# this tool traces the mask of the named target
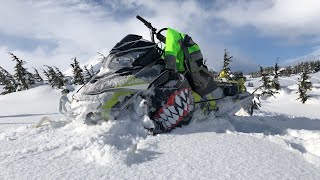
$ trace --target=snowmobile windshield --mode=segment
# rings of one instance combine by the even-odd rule
[[[130,68],[134,67],[132,65],[135,60],[145,53],[145,51],[134,51],[120,56],[116,54],[110,54],[107,58],[103,66],[104,69],[108,69],[109,73],[110,71],[112,72],[120,70],[126,68]]]

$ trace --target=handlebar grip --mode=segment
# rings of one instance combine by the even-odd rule
[[[140,16],[138,15],[137,14],[136,18],[145,24],[148,24],[148,22]]]
[[[152,30],[157,30],[151,25],[152,24],[141,17],[142,16],[137,15],[136,18],[145,24],[148,28]]]
[[[157,33],[156,38],[157,36],[157,39],[163,43],[165,43],[166,39],[165,36],[161,35],[163,34]]]

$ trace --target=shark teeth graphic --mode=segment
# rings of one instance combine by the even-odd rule
[[[179,115],[182,116],[183,114],[183,109],[179,107],[177,107],[178,111],[179,111]]]
[[[167,126],[167,127],[171,128],[171,124],[172,125],[169,121],[164,121]]]
[[[171,112],[167,109],[162,110],[164,111],[164,112],[167,116],[171,116]]]
[[[160,116],[162,119],[167,120],[167,116],[163,113],[161,113]]]
[[[172,118],[173,117],[168,117],[168,121],[172,124],[175,124],[176,123],[176,119]],[[176,116],[177,116],[177,115],[176,114]],[[178,117],[179,117],[179,116],[178,115]]]
[[[176,126],[183,118],[192,108],[192,104],[189,104],[193,102],[191,98],[191,94],[188,89],[183,89],[183,90],[176,92],[170,96],[168,101],[166,105],[161,109],[155,117],[154,120],[160,123],[164,129],[169,130]]]
[[[182,90],[180,94],[180,96],[184,99],[182,100],[186,100],[186,97],[184,92]]]
[[[173,119],[176,121],[178,121],[180,117],[181,116],[175,115],[177,114],[172,114]],[[175,121],[174,125],[176,123]]]
[[[175,103],[176,103],[180,106],[182,106],[180,97],[177,95],[175,97]]]
[[[168,129],[168,127],[164,121],[161,122],[161,123],[164,128],[167,129]]]
[[[168,109],[169,109],[171,113],[178,114],[178,113],[174,107],[175,106],[169,106]]]
[[[188,110],[188,106],[186,102],[183,102],[185,112],[186,111]]]

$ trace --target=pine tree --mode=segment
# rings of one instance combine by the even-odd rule
[[[230,66],[229,66],[232,61],[233,56],[229,56],[229,51],[228,53],[226,49],[223,51],[225,51],[224,55],[223,66],[223,70],[227,75],[227,77],[230,77],[231,72],[230,71]]]
[[[14,77],[16,81],[18,86],[17,91],[20,91],[28,89],[33,85],[34,85],[34,79],[31,73],[27,71],[27,69],[22,66],[26,63],[26,62],[20,59],[16,56],[13,53],[9,52],[12,58],[12,60],[16,62],[15,71]]]
[[[0,85],[4,85],[5,83],[6,77],[1,71],[2,67],[0,65]]]
[[[43,79],[40,75],[37,69],[35,68],[33,68],[35,72],[33,75],[34,79],[37,83],[38,85],[42,85],[43,83]]]
[[[299,98],[296,99],[299,100],[304,104],[310,97],[311,96],[307,95],[307,91],[310,91],[312,87],[312,84],[309,79],[310,78],[307,74],[306,71],[302,73],[301,78],[299,81],[299,85],[298,83],[299,88],[297,93],[299,93]]]
[[[266,74],[266,70],[261,66],[260,65],[260,69],[261,79],[262,83],[261,86],[258,87],[253,93],[253,94],[258,90],[260,89],[262,92],[262,93],[257,95],[261,96],[265,96],[265,95],[269,96],[273,96],[276,97],[273,95],[278,93],[279,92],[271,90],[272,86],[271,85],[272,83],[267,73]]]
[[[84,78],[82,73],[83,71],[80,67],[79,63],[76,59],[76,57],[74,58],[73,59],[74,62],[71,65],[71,66],[73,70],[74,77],[73,82],[75,85],[79,85],[84,84]]]
[[[47,78],[47,79],[49,83],[52,87],[53,89],[56,85],[55,86],[56,73],[52,67],[50,66],[45,65],[47,68],[47,70],[44,70],[44,73]]]
[[[84,79],[85,77],[85,82],[89,82],[93,77],[95,74],[94,70],[92,65],[91,64],[90,70],[86,67],[88,66],[84,66],[85,74]]]
[[[13,76],[9,73],[4,68],[0,67],[0,81],[3,86],[4,84],[4,92],[1,93],[2,95],[10,93],[15,92],[17,88],[17,85],[15,81]]]
[[[262,87],[265,89],[270,89],[271,87],[271,82],[270,78],[266,73],[266,71],[262,68],[264,67],[260,66],[261,79],[262,83]]]
[[[319,72],[320,70],[320,61],[317,61],[315,64],[314,70],[315,72]]]
[[[272,82],[272,88],[277,89],[275,90],[280,90],[279,75],[278,73],[279,69],[278,63],[276,63],[274,69],[274,74]]]
[[[254,85],[250,80],[247,85],[247,87],[254,87]]]
[[[65,77],[60,70],[56,67],[55,68],[55,75],[56,73],[55,81],[55,85],[58,89],[62,89],[66,82]]]

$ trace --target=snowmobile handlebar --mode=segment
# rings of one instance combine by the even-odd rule
[[[143,18],[141,16],[137,15],[136,18],[142,22],[143,22],[145,26],[146,26],[150,29],[151,37],[152,42],[156,42],[154,40],[154,35],[156,35],[156,38],[160,41],[164,43],[165,43],[165,38],[161,33],[162,31],[167,29],[168,28],[164,28],[157,32],[157,29],[154,27],[153,27],[151,23],[147,21]]]
[[[151,23],[147,21],[143,18],[141,16],[137,15],[136,18],[140,20],[140,21],[144,23],[144,25],[148,27],[152,32],[156,33],[157,29],[153,27]]]

